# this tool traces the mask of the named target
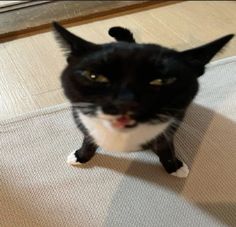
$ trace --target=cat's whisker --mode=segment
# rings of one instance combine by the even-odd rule
[[[92,102],[73,102],[72,105],[74,105],[75,103],[75,105],[79,104],[86,105],[92,105],[90,104],[94,105],[93,104]]]
[[[172,116],[165,114],[156,114],[156,116],[161,117],[167,117],[168,118]]]
[[[81,108],[79,109],[88,108],[92,108],[94,106],[85,106],[75,105],[72,107],[77,108]]]
[[[97,117],[97,118],[102,120],[111,121],[115,119],[116,118],[112,119],[109,119],[104,117],[98,116]]]
[[[164,122],[170,120],[172,117],[173,119],[173,116],[164,114],[158,114],[156,115],[157,119],[161,122]]]
[[[171,111],[184,112],[185,110],[185,109],[171,108],[163,107],[165,108],[162,108],[160,109],[165,111],[165,110],[169,111],[167,110]]]
[[[171,135],[169,135],[167,131],[164,131],[163,133],[164,137],[168,140],[167,141],[171,140]]]
[[[72,103],[71,106],[74,107],[82,107],[80,108],[85,107],[94,107],[94,104],[93,103],[85,102],[79,102],[77,103]]]
[[[170,129],[164,132],[167,136],[172,136],[172,138],[175,132],[175,130],[174,129]]]

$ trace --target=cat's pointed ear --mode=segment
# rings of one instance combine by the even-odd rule
[[[62,46],[62,48],[66,50],[68,53],[68,51],[74,55],[80,56],[87,53],[94,51],[96,51],[99,47],[98,45],[94,44],[83,39],[77,36],[70,32],[58,23],[57,22],[53,22],[52,24],[54,28],[56,36]]]
[[[234,36],[235,35],[231,34],[220,38],[214,41],[199,47],[181,52],[180,53],[181,58],[185,59],[188,62],[193,65],[195,64],[204,66],[205,65],[224,47]]]

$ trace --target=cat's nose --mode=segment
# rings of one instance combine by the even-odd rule
[[[107,104],[103,106],[102,105],[102,110],[105,114],[114,115],[119,115],[120,113],[119,109],[115,106],[111,104]]]
[[[134,95],[129,89],[125,88],[121,88],[116,98],[118,101],[119,102],[130,102],[134,100]]]
[[[113,115],[117,115],[126,114],[131,112],[135,112],[135,111],[137,108],[137,104],[133,102],[115,102],[112,104],[107,104],[102,106],[102,111],[106,114]]]
[[[137,108],[138,105],[134,102],[128,102],[124,103],[120,103],[118,104],[118,108],[121,114],[124,114],[136,112]]]

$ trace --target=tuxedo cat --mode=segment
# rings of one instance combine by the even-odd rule
[[[158,155],[161,163],[167,172],[178,177],[186,177],[189,171],[187,165],[176,158],[173,142],[173,137],[181,122],[189,105],[197,93],[199,85],[197,80],[204,72],[205,66],[213,57],[234,35],[227,35],[203,46],[181,52],[154,44],[137,44],[131,32],[127,29],[119,27],[114,27],[109,30],[110,35],[118,41],[100,45],[89,42],[73,34],[54,21],[53,25],[58,39],[67,52],[67,66],[62,73],[61,80],[65,95],[71,101],[74,119],[84,136],[82,147],[68,156],[68,163],[73,165],[87,162],[93,157],[99,145],[107,151],[136,151],[144,149],[150,149]]]

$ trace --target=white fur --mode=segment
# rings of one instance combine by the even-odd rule
[[[94,140],[95,140],[96,144],[108,151],[136,151],[141,149],[140,145],[147,143],[161,133],[167,128],[171,121],[168,122],[154,125],[148,124],[140,124],[134,128],[126,129],[117,129],[113,127],[112,128],[111,119],[115,117],[109,115],[99,114],[103,118],[97,117],[89,117],[79,112],[80,119]]]
[[[77,151],[75,151],[71,153],[70,154],[67,158],[67,163],[71,165],[80,165],[83,163],[77,162],[77,157],[76,159],[75,152]]]
[[[172,175],[180,178],[186,178],[187,177],[189,173],[189,169],[187,165],[184,163],[182,164],[184,165],[175,172],[170,174]]]

